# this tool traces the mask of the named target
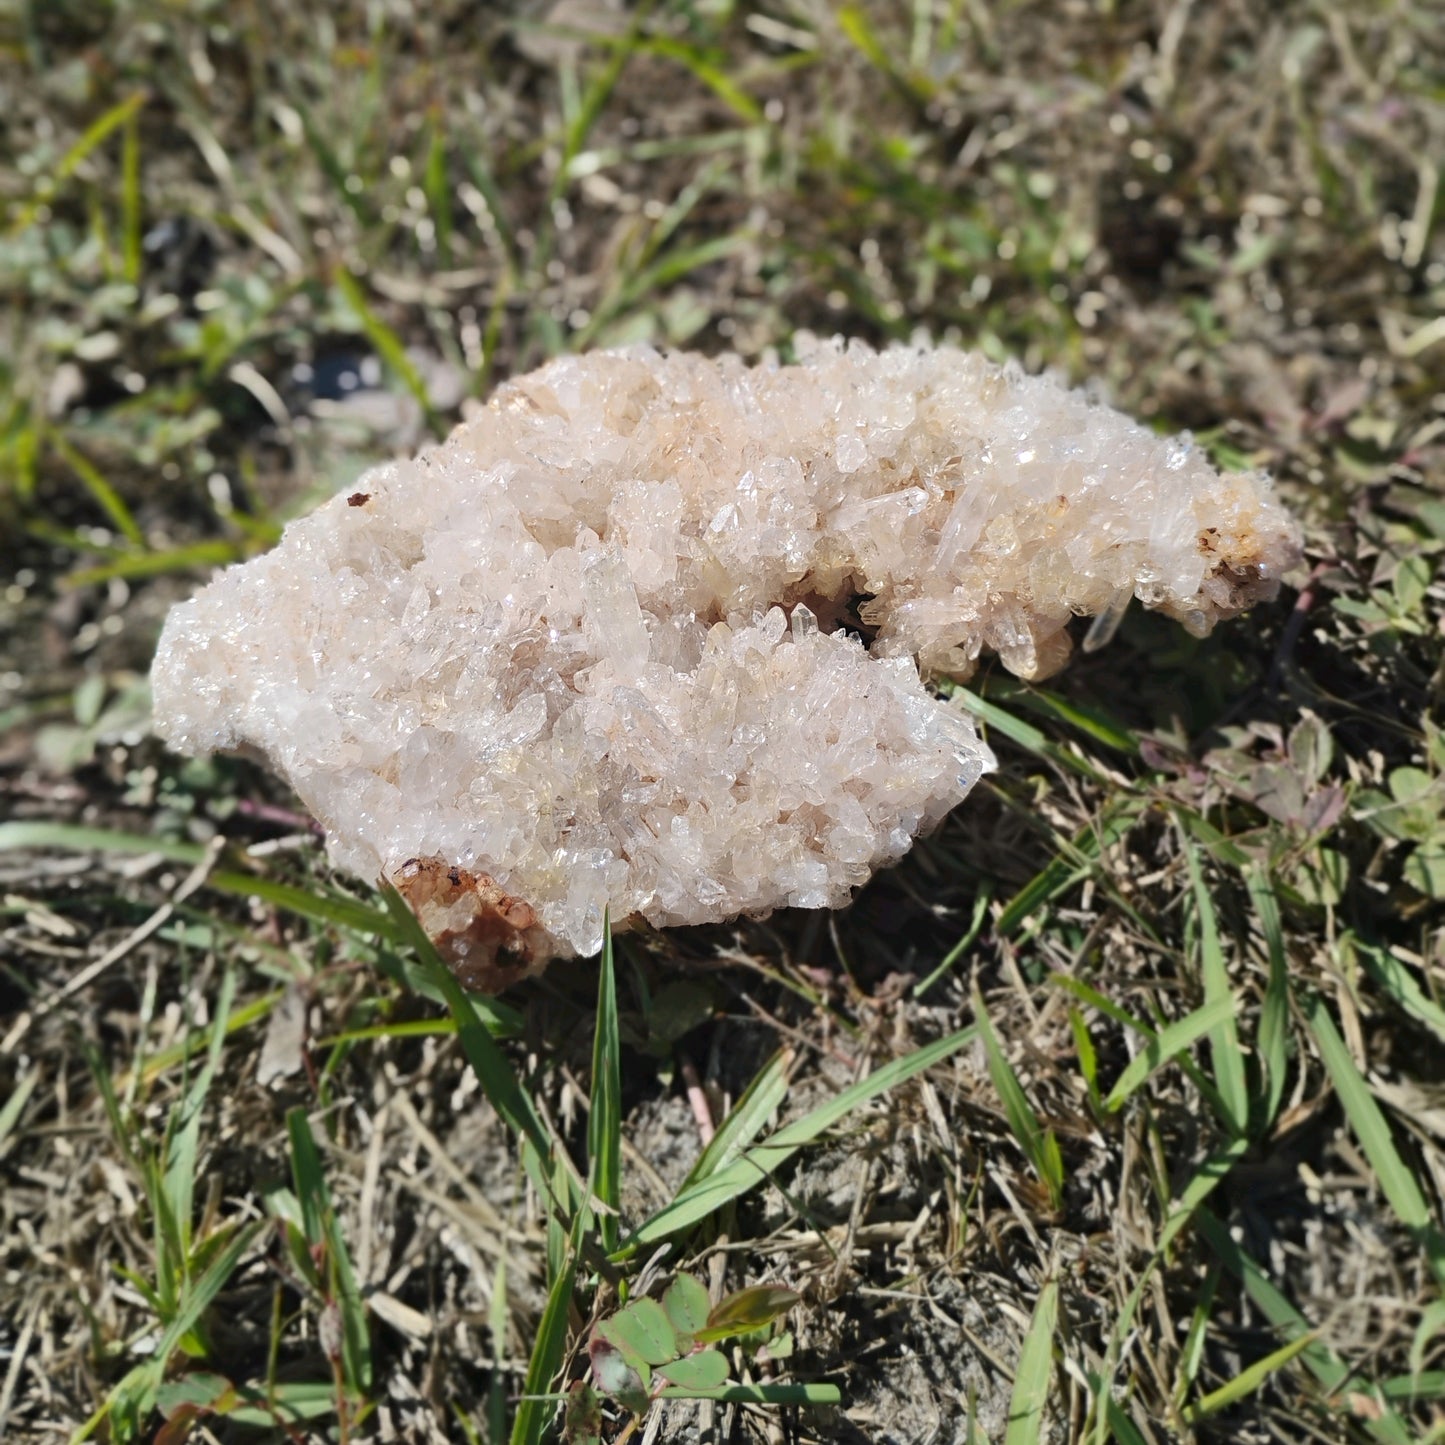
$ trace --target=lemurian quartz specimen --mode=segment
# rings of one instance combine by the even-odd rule
[[[1020,677],[1043,678],[1066,661],[1072,617],[1095,617],[1086,645],[1103,642],[1132,597],[1198,632],[1272,594],[1298,555],[1297,531],[1259,474],[1221,476],[1187,440],[1163,440],[1078,392],[953,349],[804,342],[796,366],[635,350],[561,359],[506,385],[444,444],[378,470],[288,529],[273,552],[226,571],[168,618],[152,674],[158,731],[180,750],[244,749],[265,755],[326,827],[337,864],[396,884],[467,984],[495,990],[553,957],[599,949],[605,912],[662,926],[717,921],[783,906],[834,907],[958,803],[994,761],[967,716],[922,685],[922,673],[967,678],[986,649]]]

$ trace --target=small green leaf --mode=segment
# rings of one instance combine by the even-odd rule
[[[707,1326],[710,1304],[707,1290],[695,1277],[679,1273],[662,1296],[662,1304],[673,1329],[680,1349],[689,1349],[698,1332]]]
[[[724,1356],[716,1349],[706,1349],[659,1367],[656,1373],[674,1386],[683,1388],[712,1389],[720,1387],[728,1378],[728,1363]]]
[[[784,1314],[802,1300],[801,1295],[785,1286],[765,1283],[744,1288],[725,1297],[709,1312],[705,1329],[696,1333],[697,1340],[711,1342],[759,1329]]]

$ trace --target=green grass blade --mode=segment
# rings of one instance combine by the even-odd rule
[[[613,946],[609,917],[604,915],[604,944],[601,951],[592,1071],[592,1092],[588,1125],[589,1162],[592,1191],[609,1212],[600,1214],[599,1229],[605,1251],[615,1250],[618,1236],[618,1211],[621,1199],[621,1153],[622,1119],[619,1024]]]
[[[386,911],[337,894],[315,892],[244,873],[218,869],[207,875],[206,886],[227,893],[266,901],[289,912],[363,933],[376,933],[395,941],[402,936],[392,916]],[[170,862],[193,867],[204,860],[206,849],[201,845],[73,825],[27,821],[0,824],[0,852],[15,849],[52,849],[107,852],[135,855],[151,854]]]
[[[658,1392],[660,1398],[711,1400],[724,1403],[771,1405],[824,1405],[841,1403],[841,1392],[837,1386],[826,1384],[792,1384],[758,1385],[733,1384],[710,1389],[690,1389],[667,1387]]]
[[[526,1146],[522,1154],[537,1187],[545,1194],[550,1191],[550,1180],[543,1165],[552,1153],[552,1144],[540,1115],[522,1087],[508,1059],[485,1026],[463,989],[446,967],[410,909],[396,891],[388,885],[381,890],[398,931],[422,959],[455,1020],[462,1049],[485,1094],[506,1123]],[[582,1204],[571,1171],[562,1173],[567,1183],[569,1212]]]
[[[1079,1010],[1069,1007],[1068,1015],[1081,1077],[1084,1082],[1090,1109],[1096,1119],[1102,1119],[1104,1112],[1103,1099],[1098,1086],[1098,1061],[1097,1052],[1087,1022]]]
[[[761,1183],[797,1152],[872,1098],[930,1068],[977,1037],[977,1028],[970,1027],[934,1042],[880,1068],[804,1117],[786,1126],[730,1164],[719,1169],[709,1177],[681,1191],[672,1202],[648,1219],[624,1241],[620,1251],[629,1253],[646,1244],[657,1242],[707,1217],[720,1206]]]
[[[1356,941],[1356,950],[1366,969],[1377,984],[1397,1005],[1441,1039],[1445,1041],[1445,1011],[1429,997],[1406,964],[1388,950]]]
[[[169,1123],[162,1186],[178,1231],[183,1264],[189,1264],[194,1185],[199,1175],[200,1141],[204,1106],[217,1070],[226,1038],[237,986],[234,969],[227,968],[223,974],[208,1033],[206,1058]]]
[[[122,274],[130,285],[137,285],[141,279],[143,218],[140,161],[139,113],[133,113],[126,120],[123,133],[121,192],[122,212]]]
[[[1052,1384],[1054,1339],[1057,1327],[1059,1303],[1058,1281],[1050,1280],[1041,1291],[1019,1359],[1010,1401],[1004,1445],[1036,1445],[1043,1438],[1046,1408]]]
[[[1312,1344],[1317,1337],[1317,1332],[1306,1332],[1287,1342],[1260,1360],[1253,1363],[1225,1384],[1182,1411],[1186,1423],[1194,1426],[1211,1416],[1240,1402],[1257,1392],[1269,1377],[1288,1364]]]
[[[492,1287],[492,1294],[488,1314],[488,1326],[492,1356],[491,1372],[486,1401],[487,1438],[488,1442],[500,1442],[506,1433],[506,1388],[503,1362],[506,1356],[508,1312],[507,1307],[507,1270],[505,1252],[499,1252]]]
[[[1257,1262],[1243,1251],[1220,1220],[1204,1205],[1196,1214],[1196,1228],[1228,1270],[1240,1280],[1252,1300],[1275,1329],[1290,1340],[1314,1335],[1304,1318],[1271,1281]],[[1395,1411],[1389,1408],[1375,1388],[1356,1378],[1343,1362],[1320,1340],[1311,1337],[1300,1351],[1299,1358],[1331,1396],[1349,1385],[1379,1407],[1379,1417],[1364,1421],[1367,1431],[1383,1445],[1411,1445],[1417,1437]]]
[[[1209,1261],[1203,1285],[1198,1292],[1184,1339],[1179,1351],[1179,1360],[1171,1394],[1176,1410],[1182,1408],[1183,1402],[1192,1390],[1205,1357],[1205,1351],[1219,1283],[1223,1274],[1223,1265],[1217,1259]]]
[[[312,1133],[305,1109],[297,1106],[287,1112],[286,1121],[292,1156],[293,1180],[301,1207],[306,1237],[314,1250],[324,1246],[333,1302],[338,1310],[342,1328],[342,1360],[346,1381],[351,1388],[362,1392],[370,1388],[372,1373],[367,1317]]]
[[[764,118],[762,108],[727,72],[710,63],[697,49],[682,42],[663,37],[650,37],[638,48],[645,52],[675,60],[684,66],[704,85],[710,89],[742,120],[750,125],[761,123]]]
[[[1001,939],[1011,937],[1034,912],[1092,874],[1103,850],[1121,840],[1130,831],[1143,804],[1135,799],[1121,799],[1106,807],[1098,822],[1082,829],[1070,840],[1056,839],[1057,856],[1012,898],[997,919],[995,931]]]
[[[1231,1140],[1223,1147],[1207,1157],[1174,1202],[1160,1235],[1157,1253],[1162,1255],[1181,1231],[1191,1220],[1202,1203],[1229,1174],[1246,1153],[1250,1142],[1247,1137],[1240,1135]]]
[[[57,433],[52,433],[51,440],[55,450],[82,482],[93,500],[104,513],[114,527],[133,547],[144,548],[146,544],[143,533],[130,510],[110,483],[93,463]]]
[[[1063,1205],[1064,1184],[1062,1164],[1056,1139],[1042,1125],[1001,1048],[990,1021],[981,994],[975,988],[973,998],[974,1012],[985,1050],[990,1076],[1000,1099],[1011,1130],[1047,1192],[1052,1209],[1059,1210]]]
[[[913,996],[918,999],[925,994],[952,969],[956,962],[965,955],[977,940],[987,920],[989,907],[992,900],[992,884],[985,880],[980,885],[975,899],[973,914],[968,928],[958,941],[930,973],[913,988]]]
[[[786,1096],[789,1072],[795,1055],[785,1048],[774,1054],[753,1079],[720,1125],[684,1180],[680,1193],[700,1183],[734,1161],[762,1132]]]
[[[1185,834],[1182,842],[1191,883],[1206,1005],[1224,1003],[1230,1005],[1224,1019],[1209,1031],[1216,1087],[1225,1110],[1224,1124],[1234,1135],[1246,1131],[1249,1114],[1249,1100],[1243,1055],[1236,1026],[1227,963],[1221,943],[1214,906],[1203,877],[1196,847]]]
[[[1283,1098],[1289,1062],[1289,1029],[1290,989],[1288,965],[1278,902],[1268,876],[1262,868],[1253,865],[1247,873],[1247,884],[1268,952],[1269,974],[1257,1029],[1256,1046],[1261,1071],[1252,1121],[1255,1136],[1262,1136],[1272,1125],[1278,1114]]]
[[[115,1418],[128,1438],[141,1438],[142,1427],[147,1424],[165,1377],[170,1359],[183,1338],[196,1328],[203,1315],[226,1284],[254,1239],[266,1226],[265,1220],[253,1220],[241,1228],[185,1293],[180,1308],[164,1330],[151,1358],[130,1371],[112,1390],[105,1403],[82,1426],[72,1438],[75,1443],[90,1438],[110,1415]]]
[[[1105,1109],[1116,1113],[1138,1088],[1159,1069],[1235,1014],[1236,1004],[1232,996],[1217,999],[1164,1028],[1147,1041],[1144,1047],[1123,1071],[1105,1100]]]
[[[435,229],[437,251],[444,262],[450,260],[454,225],[444,120],[439,112],[433,111],[430,127],[430,138],[424,175],[424,190]]]
[[[1134,755],[1139,751],[1138,739],[1132,732],[1100,709],[1082,705],[1070,699],[1031,684],[1002,680],[993,684],[991,691],[1001,694],[1003,701],[1061,721],[1095,742],[1118,752]]]
[[[6,1142],[18,1123],[26,1105],[40,1079],[40,1067],[36,1064],[23,1074],[17,1081],[0,1109],[0,1159],[4,1156]]]
[[[578,1235],[583,1216],[579,1211],[574,1229],[574,1236],[563,1266],[557,1273],[549,1292],[529,1359],[522,1398],[514,1419],[510,1439],[512,1445],[539,1445],[554,1408],[546,1395],[561,1365],[566,1346],[569,1311],[571,1307],[577,1262]]]
[[[226,540],[200,542],[161,551],[129,552],[118,555],[111,561],[69,572],[64,579],[65,586],[72,589],[92,586],[115,579],[138,579],[180,572],[207,571],[240,560],[249,549],[241,542]]]
[[[130,121],[147,99],[147,93],[140,90],[127,97],[94,120],[62,158],[52,174],[46,178],[39,198],[22,210],[10,225],[10,234],[15,235],[28,228],[43,208],[51,201],[59,187],[84,161],[88,156],[118,128]]]
[[[946,689],[952,697],[957,697],[971,714],[1038,758],[1095,781],[1103,781],[1104,777],[1095,766],[1075,753],[1051,741],[1043,731],[1006,710],[961,686]]]
[[[1396,1148],[1390,1126],[1336,1028],[1323,998],[1315,995],[1307,1009],[1307,1019],[1324,1064],[1354,1132],[1374,1170],[1381,1189],[1396,1215],[1424,1250],[1437,1280],[1445,1284],[1445,1240],[1429,1210],[1424,1191]]]
[[[434,435],[440,435],[444,429],[440,419],[433,407],[424,381],[396,333],[372,310],[358,280],[342,266],[335,273],[336,286],[355,315],[363,333],[386,365],[416,401],[421,409],[429,431]]]

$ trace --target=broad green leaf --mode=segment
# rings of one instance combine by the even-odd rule
[[[1397,606],[1402,613],[1408,614],[1419,607],[1433,580],[1433,569],[1429,558],[1418,553],[1402,559],[1398,564],[1393,584],[1393,590]]]
[[[563,1439],[566,1445],[599,1445],[603,1425],[600,1401],[596,1393],[585,1380],[577,1380],[568,1392],[563,1419]]]

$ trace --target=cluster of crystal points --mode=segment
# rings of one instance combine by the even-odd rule
[[[153,673],[158,731],[185,751],[243,748],[264,754],[327,828],[335,861],[356,873],[397,880],[427,924],[474,983],[495,987],[553,955],[597,950],[605,916],[687,925],[792,906],[834,906],[947,813],[994,763],[964,712],[931,694],[918,672],[966,677],[986,649],[1021,677],[1044,677],[1067,658],[1071,617],[1095,615],[1090,642],[1103,641],[1132,596],[1198,631],[1272,593],[1297,554],[1296,532],[1259,475],[1220,476],[1186,440],[1164,440],[1078,393],[954,349],[804,342],[796,366],[633,350],[562,359],[506,385],[443,445],[368,473],[357,490],[289,526],[275,551],[224,573],[168,619]]]

